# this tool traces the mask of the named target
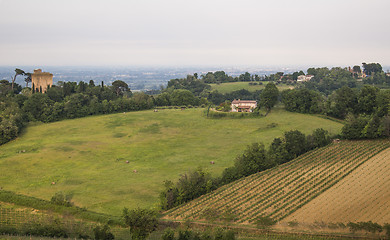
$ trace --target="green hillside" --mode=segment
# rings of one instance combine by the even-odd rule
[[[120,215],[123,207],[152,207],[157,205],[159,193],[163,187],[163,180],[176,180],[182,173],[200,166],[215,174],[220,174],[224,168],[232,165],[235,157],[243,152],[247,145],[260,141],[268,145],[276,137],[282,136],[283,132],[293,129],[297,129],[307,134],[311,133],[313,129],[321,127],[333,133],[340,132],[342,124],[313,116],[287,112],[281,109],[275,109],[266,118],[230,119],[208,119],[203,116],[203,109],[172,110],[145,111],[88,117],[52,123],[29,126],[19,138],[0,147],[0,185],[3,189],[48,200],[57,192],[72,194],[75,205],[99,212]],[[214,161],[214,165],[209,164]]]
[[[208,84],[211,86],[211,90],[216,90],[221,93],[227,93],[238,90],[245,89],[251,92],[258,90],[264,89],[265,85],[269,82],[262,82],[262,85],[249,85],[249,82],[228,82],[230,83],[212,84]],[[279,84],[278,87],[279,91],[291,88],[293,87],[285,84]]]
[[[189,219],[197,221],[208,221],[211,216],[227,216],[231,219],[235,219],[235,223],[242,224],[254,224],[259,217],[269,217],[278,221],[282,220],[331,187],[375,155],[390,146],[390,140],[374,140],[372,141],[343,141],[309,152],[286,164],[246,177],[224,186],[209,194],[204,195],[197,199],[167,212],[164,218],[171,220],[182,220]]]

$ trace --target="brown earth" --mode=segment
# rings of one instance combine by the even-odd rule
[[[381,224],[390,223],[390,147],[377,155],[370,159],[339,182],[334,186],[317,197],[291,215],[285,218],[282,222],[287,223],[295,220],[300,223],[307,223],[309,224],[317,222],[334,223],[342,222],[342,223],[366,221],[372,221]]]

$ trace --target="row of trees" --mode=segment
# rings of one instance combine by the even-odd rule
[[[342,137],[349,139],[354,139],[386,137],[390,137],[390,116],[390,90],[381,90],[374,86],[365,85],[360,89],[344,86],[334,91],[327,97],[316,91],[303,88],[283,91],[281,95],[282,101],[284,103],[286,110],[295,112],[306,113],[315,113],[322,114],[345,120],[346,123],[342,130]]]
[[[238,179],[273,167],[279,164],[283,164],[312,149],[324,146],[330,143],[331,139],[327,131],[321,129],[317,129],[310,135],[306,136],[298,130],[289,131],[285,133],[283,138],[275,138],[268,149],[261,143],[255,143],[247,147],[243,154],[236,158],[233,166],[225,169],[220,177],[213,177],[200,168],[182,175],[176,183],[169,181],[165,181],[164,189],[160,194],[160,203],[163,210],[169,209],[189,201],[209,192],[225,184],[229,183]]]

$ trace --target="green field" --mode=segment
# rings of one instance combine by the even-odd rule
[[[157,206],[159,193],[163,186],[163,180],[177,180],[180,174],[200,166],[215,174],[220,174],[224,168],[232,165],[235,157],[243,152],[247,145],[259,141],[269,144],[276,137],[280,137],[286,130],[297,129],[307,134],[316,128],[322,127],[335,134],[340,131],[342,124],[314,116],[287,112],[281,109],[275,109],[266,118],[228,119],[208,119],[203,116],[203,109],[188,109],[183,111],[179,110],[161,110],[155,113],[154,110],[89,117],[52,123],[29,126],[19,138],[0,147],[0,188],[48,200],[58,191],[73,194],[73,200],[76,205],[98,212],[120,215],[123,208],[146,207]],[[270,128],[270,123],[276,123],[276,127]],[[215,165],[210,165],[210,161],[214,161]]]
[[[216,90],[219,92],[224,94],[227,93],[238,90],[245,89],[252,92],[263,89],[267,83],[268,82],[262,82],[262,85],[249,85],[249,82],[229,82],[231,83],[212,84],[208,84],[211,86],[211,90]],[[285,84],[279,84],[278,87],[279,91],[291,88],[293,87]]]

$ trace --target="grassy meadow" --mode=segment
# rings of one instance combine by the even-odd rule
[[[173,109],[153,112],[153,110],[88,117],[46,124],[30,125],[19,138],[0,147],[0,185],[3,189],[48,200],[57,192],[72,194],[75,205],[94,211],[116,215],[120,215],[123,208],[148,207],[157,206],[159,193],[163,187],[163,180],[177,180],[180,174],[200,166],[215,175],[221,173],[223,169],[232,165],[235,157],[243,152],[247,145],[260,141],[268,145],[276,137],[280,137],[285,131],[296,129],[308,134],[320,126],[334,134],[340,131],[342,124],[314,116],[287,112],[282,109],[275,109],[267,117],[239,119],[206,119],[202,109],[187,109],[183,111]],[[214,165],[209,164],[214,161]]]
[[[228,82],[230,83],[212,84],[208,84],[211,86],[211,90],[216,90],[221,93],[225,94],[230,92],[239,90],[244,89],[249,90],[247,91],[253,92],[257,90],[265,89],[265,85],[269,82],[262,82],[262,85],[249,85],[249,82]],[[280,91],[291,88],[293,87],[285,84],[279,84],[278,87],[279,91]]]

